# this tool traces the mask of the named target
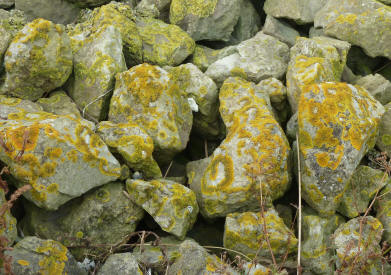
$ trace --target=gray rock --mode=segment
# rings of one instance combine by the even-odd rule
[[[0,0],[0,8],[4,9],[11,8],[13,5],[14,7],[15,1],[16,0]]]
[[[7,97],[3,95],[0,95],[0,119],[3,120],[7,120],[9,115],[26,112],[39,112],[43,111],[43,109],[39,104],[32,102],[28,100],[24,100],[17,98]]]
[[[271,35],[290,46],[292,46],[295,44],[296,38],[300,36],[299,32],[286,23],[279,20],[273,17],[274,16],[267,15],[266,20],[262,29],[262,32],[266,34]]]
[[[72,3],[74,3],[79,7],[85,8],[86,7],[96,7],[105,4],[109,3],[112,0],[65,0]]]
[[[291,139],[295,140],[296,138],[296,134],[298,130],[298,112],[294,113],[288,121],[286,128],[286,135]]]
[[[14,242],[17,238],[17,221],[11,214],[10,210],[8,208],[1,217],[2,224],[0,228],[0,230],[1,244],[6,247],[10,247]],[[4,206],[5,205],[7,201],[5,195],[4,189],[0,187],[0,205]]]
[[[201,45],[196,45],[195,50],[192,56],[191,57],[190,62],[198,67],[201,71],[205,72],[210,65],[216,61],[225,57],[232,54],[236,53],[236,46],[229,46],[219,50],[215,50]]]
[[[135,258],[132,254],[132,253],[127,252],[129,253],[119,253],[110,255],[107,259],[104,264],[98,272],[97,275],[109,275],[113,274],[130,275],[143,275],[142,271],[141,271]]]
[[[137,4],[136,8],[136,12],[143,15],[152,13],[156,13],[157,17],[161,20],[165,22],[169,22],[169,12],[170,8],[171,0],[142,0]]]
[[[376,99],[381,103],[384,105],[388,104],[391,100],[391,82],[379,74],[375,74],[373,75],[368,75],[358,79],[354,84],[358,85],[364,88]]]
[[[324,30],[321,28],[319,28],[311,27],[309,31],[309,38],[313,38],[319,36],[327,36],[324,34]]]
[[[376,146],[381,150],[379,151],[386,152],[390,157],[391,155],[391,103],[389,103],[383,107],[385,107],[385,112],[381,119],[379,127],[379,135],[376,142]]]
[[[57,90],[59,91],[52,92],[49,97],[45,98],[41,98],[36,101],[37,104],[42,107],[43,111],[51,113],[58,115],[69,115],[79,119],[82,118],[79,110],[77,106],[67,94],[61,90]]]
[[[382,224],[384,228],[383,236],[383,240],[387,241],[389,244],[391,241],[391,186],[390,182],[388,182],[385,188],[380,192],[378,197],[375,202],[374,207],[374,208],[376,212],[376,218],[379,219]]]

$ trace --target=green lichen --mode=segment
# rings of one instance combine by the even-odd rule
[[[170,22],[173,24],[177,24],[181,22],[185,17],[190,15],[195,16],[202,18],[211,16],[214,12],[217,4],[219,0],[172,0],[170,8]]]

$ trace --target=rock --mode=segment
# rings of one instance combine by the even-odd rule
[[[310,271],[316,274],[334,274],[335,269],[332,263],[334,254],[330,248],[331,246],[331,236],[337,228],[337,227],[345,222],[342,216],[338,215],[334,215],[327,218],[323,218],[317,215],[315,211],[307,207],[303,208],[302,225],[302,248],[301,257],[303,265],[303,270]]]
[[[196,220],[199,209],[196,201],[196,197],[193,191],[182,185],[165,179],[155,180],[150,181],[134,180],[128,179],[126,182],[127,190],[132,201],[133,201],[140,206],[151,215],[164,231],[171,233],[181,239],[184,239],[187,231],[191,229]]]
[[[387,243],[391,243],[391,186],[390,182],[387,182],[387,184],[383,190],[379,193],[379,197],[376,200],[374,206],[376,213],[376,217],[382,224],[384,228],[383,236],[383,240],[387,241]]]
[[[311,27],[309,31],[309,38],[312,38],[320,36],[328,36],[324,34],[324,30],[321,28],[319,28]]]
[[[118,153],[122,156],[129,168],[131,168],[135,171],[141,172],[147,178],[159,178],[163,176],[158,165],[152,155],[154,147],[152,138],[141,128],[135,124],[122,124],[124,123],[117,124],[107,121],[102,121],[97,127],[96,131],[113,152]]]
[[[316,14],[314,23],[315,27],[322,27],[326,35],[333,36],[349,42],[354,45],[362,47],[367,54],[372,57],[380,56],[384,56],[391,59],[391,50],[390,46],[391,36],[390,28],[391,12],[390,7],[385,5],[380,2],[373,0],[332,0],[327,2],[321,10]]]
[[[295,44],[296,38],[300,36],[299,32],[286,23],[275,18],[273,16],[267,15],[266,20],[262,29],[263,34],[264,33],[275,37],[284,43],[291,47]]]
[[[6,251],[5,254],[12,257],[12,270],[14,274],[24,274],[28,275],[43,274],[64,274],[87,275],[86,271],[77,266],[77,262],[69,252],[67,248],[57,241],[49,240],[43,240],[36,237],[25,237],[24,239],[17,243],[11,251]]]
[[[342,273],[361,274],[381,274],[382,270],[382,264],[381,257],[375,257],[372,255],[383,255],[379,243],[380,244],[383,227],[380,221],[370,215],[366,217],[360,217],[352,219],[338,227],[333,236],[332,244],[336,251],[336,266]]]
[[[258,82],[261,80],[271,77],[280,78],[285,74],[289,57],[289,50],[288,46],[271,36],[259,32],[252,38],[242,42],[237,46],[237,52],[218,60],[209,66],[206,72],[206,75],[212,78],[218,86],[221,86],[225,79],[231,76],[238,76],[253,82]]]
[[[359,165],[349,180],[341,201],[338,211],[345,216],[352,218],[356,217],[361,214],[365,213],[369,205],[376,193],[382,189],[386,185],[388,181],[388,176],[383,171],[371,168],[367,166]]]
[[[80,10],[77,6],[73,4],[68,1],[60,0],[51,0],[50,3],[45,0],[15,0],[15,8],[18,10],[24,11],[29,21],[31,21],[38,18],[42,18],[53,22],[59,24],[67,24],[71,23],[76,20]]]
[[[210,65],[216,61],[225,57],[232,54],[236,53],[236,46],[229,46],[225,48],[219,50],[215,50],[207,47],[206,46],[198,45],[196,44],[195,50],[190,60],[192,64],[196,65],[201,71],[205,72]]]
[[[291,228],[293,224],[293,213],[292,209],[288,205],[278,204],[275,206],[275,210],[277,211],[279,217],[283,220],[285,225],[289,228]]]
[[[0,8],[4,9],[11,8],[13,5],[14,7],[15,1],[16,0],[0,0]]]
[[[122,49],[122,41],[120,32],[114,26],[106,24],[92,32],[88,30],[84,33],[69,37],[74,40],[73,44],[78,43],[81,45],[74,50],[74,65],[73,78],[69,85],[68,91],[71,97],[86,116],[97,121],[107,118],[111,92],[113,90],[115,82],[115,75],[126,70],[126,65]]]
[[[82,120],[67,116],[58,116],[43,112],[30,112],[19,107],[19,113],[12,113],[12,107],[5,120],[0,120],[0,130],[4,146],[0,146],[0,160],[10,167],[11,174],[18,180],[18,186],[29,184],[34,188],[23,194],[28,200],[34,202],[37,206],[52,210],[56,210],[60,206],[72,198],[78,197],[93,188],[117,179],[121,174],[119,163],[110,153],[103,141]],[[13,105],[9,101],[1,105]]]
[[[300,162],[302,174],[302,195],[306,202],[323,216],[333,215],[342,198],[348,180],[355,170],[361,159],[374,145],[376,141],[380,119],[384,112],[384,107],[366,91],[358,86],[342,83],[330,82],[305,86],[302,91],[299,105],[298,116],[300,154]]]
[[[266,267],[258,263],[256,264],[248,262],[245,262],[244,266],[243,266],[245,273],[245,274],[250,275],[266,274],[281,275],[288,275],[288,273],[285,269],[277,271],[275,271],[272,269]]]
[[[5,84],[0,88],[0,93],[5,93],[25,99],[36,100],[54,89],[63,85],[68,78],[72,71],[72,55],[69,38],[65,32],[63,26],[54,24],[43,19],[37,19],[26,25],[13,39],[6,52],[4,61],[6,72]]]
[[[136,10],[137,12],[142,14],[143,16],[145,13],[152,12],[150,11],[157,13],[157,17],[161,20],[165,22],[169,22],[169,12],[170,8],[171,0],[141,0],[137,5]]]
[[[301,37],[296,39],[296,44],[291,48],[290,59],[286,76],[287,80],[287,87],[288,99],[294,114],[297,110],[297,104],[299,100],[301,91],[305,85],[332,81],[339,82],[346,63],[347,55],[350,47],[349,43],[326,37],[317,37],[310,39]]]
[[[77,119],[81,119],[82,117],[76,105],[68,95],[62,90],[58,90],[50,94],[50,96],[46,98],[40,98],[35,102],[41,107],[43,111],[51,113],[58,115],[68,115],[72,116]]]
[[[286,18],[294,20],[299,24],[313,23],[315,14],[327,3],[327,0],[266,0],[264,5],[264,9],[266,14],[277,18]]]
[[[297,248],[297,240],[293,233],[286,226],[276,211],[272,207],[264,212],[264,219],[261,215],[261,213],[257,212],[232,213],[227,215],[226,219],[224,237],[224,247],[230,249],[240,252],[251,258],[261,259],[270,257],[270,253],[267,242],[264,235],[264,226],[265,224],[272,251],[275,256],[281,256],[290,253],[295,252]]]
[[[130,233],[134,232],[138,223],[144,215],[144,211],[139,207],[130,201],[128,197],[124,194],[125,189],[123,184],[119,182],[114,182],[105,185],[78,198],[69,202],[61,207],[56,211],[49,211],[41,209],[30,204],[26,205],[27,213],[22,222],[23,230],[25,234],[34,235],[44,238],[48,238],[60,241],[65,245],[70,246],[84,245],[86,240],[93,244],[107,244],[109,247],[97,248],[90,248],[76,247],[71,249],[73,255],[81,260],[86,256],[92,253],[101,253],[106,252],[110,249],[109,245],[120,242],[125,240]]]
[[[0,242],[3,247],[10,247],[14,242],[17,238],[17,221],[11,214],[10,210],[7,209],[1,217],[0,235]],[[6,203],[7,199],[6,201],[5,193],[3,188],[0,188],[0,205],[3,207]]]
[[[391,156],[391,103],[388,103],[388,104],[384,106],[385,110],[385,112],[380,121],[379,130],[379,135],[376,141],[376,145],[379,149],[380,151],[385,152],[386,152],[388,156]]]
[[[143,272],[141,271],[135,258],[132,254],[132,253],[127,252],[129,253],[119,253],[110,255],[107,259],[104,264],[98,272],[97,275],[109,275],[113,274],[134,275],[143,275]]]
[[[194,172],[202,175],[190,175],[189,185],[196,193],[202,215],[208,218],[223,217],[230,213],[237,211],[254,210],[260,208],[258,199],[260,192],[258,183],[262,182],[263,196],[273,200],[282,196],[289,186],[290,178],[288,164],[290,149],[288,142],[282,130],[273,116],[270,105],[268,95],[264,93],[254,84],[238,78],[229,78],[224,83],[220,91],[220,112],[227,129],[227,137],[213,153],[210,162],[204,172],[200,167]]]
[[[165,68],[167,71],[171,73],[177,84],[184,92],[187,99],[192,100],[197,104],[193,112],[193,129],[202,137],[215,137],[219,135],[221,131],[220,130],[218,108],[218,92],[216,84],[209,77],[205,75],[194,65],[190,63],[186,63],[177,67]]]
[[[388,104],[391,100],[391,82],[379,74],[375,74],[373,75],[369,75],[359,78],[354,84],[358,85],[364,88],[376,99],[381,103],[384,105]]]
[[[208,0],[204,1],[184,0],[172,0],[170,8],[170,22],[177,25],[188,33],[195,41],[204,40],[209,40],[214,41],[219,40],[224,41],[228,41],[232,32],[234,31],[234,27],[237,23],[239,18],[243,0]]]
[[[11,32],[6,29],[3,24],[0,23],[0,61],[2,65],[2,63],[4,55],[12,39],[12,35]],[[3,69],[1,65],[0,70],[0,73],[2,73]]]
[[[147,64],[143,64],[134,67],[116,76],[116,86],[111,101],[109,115],[109,120],[118,123],[128,123],[137,124],[147,132],[153,140],[155,148],[155,156],[158,161],[167,163],[171,161],[174,155],[184,149],[188,141],[192,124],[192,112],[183,91],[181,91],[169,73],[159,67]]]
[[[293,114],[287,123],[286,128],[286,133],[287,137],[293,140],[297,139],[296,138],[296,134],[298,130],[298,116],[297,112],[294,114]]]
[[[69,2],[74,3],[79,7],[83,8],[90,7],[95,7],[100,6],[104,4],[106,4],[110,2],[110,0],[66,0]]]
[[[160,20],[151,18],[143,18],[136,21],[139,34],[142,40],[143,57],[143,61],[161,66],[169,65],[170,66],[175,66],[180,64],[190,55],[194,52],[195,47],[195,43],[189,35],[177,26],[169,24],[167,24]]]
[[[43,111],[43,109],[39,104],[32,102],[28,100],[24,100],[17,98],[7,97],[3,95],[0,95],[0,120],[7,120],[9,115],[11,114],[15,115],[19,113],[28,112],[39,112]]]

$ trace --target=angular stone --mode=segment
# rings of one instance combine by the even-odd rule
[[[385,5],[378,1],[374,0],[332,0],[327,2],[325,6],[316,14],[314,27],[322,27],[326,35],[330,35],[349,42],[354,45],[362,47],[367,54],[372,57],[380,56],[384,56],[391,59],[391,46],[390,48],[391,34],[390,30],[391,24],[391,10],[389,6]]]
[[[262,32],[269,35],[273,36],[280,40],[281,42],[285,43],[291,47],[295,44],[296,38],[300,36],[299,32],[286,23],[279,20],[273,17],[274,16],[267,15],[266,20],[262,29]]]
[[[69,2],[74,3],[79,7],[85,8],[88,7],[95,7],[100,6],[104,4],[106,4],[110,2],[110,0],[66,0]]]
[[[236,46],[229,46],[225,48],[219,50],[215,50],[201,45],[196,45],[195,50],[192,56],[191,57],[190,62],[198,67],[201,71],[205,72],[210,65],[219,59],[221,59],[236,52]]]
[[[0,95],[0,120],[7,120],[9,115],[13,114],[14,115],[25,112],[39,112],[43,111],[43,109],[39,104],[32,102],[28,100],[24,100],[17,98],[9,97],[3,96],[5,95]]]
[[[5,93],[25,99],[36,100],[54,89],[63,85],[68,78],[72,71],[72,52],[70,48],[70,42],[69,38],[65,32],[63,26],[54,24],[43,19],[37,19],[26,25],[13,39],[6,52],[4,61],[6,72],[5,84],[0,88],[0,93]]]
[[[64,91],[60,90],[52,93],[51,93],[49,97],[45,98],[41,98],[36,101],[37,104],[42,107],[42,110],[46,112],[52,113],[58,115],[68,115],[73,116],[73,117],[78,119],[82,118],[80,112],[77,107],[75,103],[72,100]]]
[[[11,251],[6,251],[5,254],[12,257],[12,270],[14,274],[23,274],[27,275],[44,274],[66,274],[85,275],[88,273],[78,266],[76,261],[65,246],[56,241],[50,240],[43,240],[36,237],[26,237],[18,242]]]
[[[144,15],[152,12],[153,13],[157,13],[157,17],[161,20],[165,22],[169,22],[169,12],[170,8],[171,0],[141,0],[137,5],[136,10],[139,14]]]
[[[136,260],[132,253],[126,252],[128,253],[118,253],[110,255],[107,259],[104,264],[98,272],[97,275],[103,275],[120,274],[139,275],[143,275],[143,273],[140,269]]]
[[[115,153],[118,153],[122,156],[129,168],[131,168],[135,171],[141,172],[147,178],[159,178],[163,176],[158,165],[152,155],[154,147],[151,137],[141,128],[135,124],[117,124],[107,121],[103,121],[97,127],[96,132],[110,148],[114,150]]]
[[[388,182],[385,188],[379,193],[379,197],[376,200],[374,206],[376,213],[376,218],[379,219],[382,224],[384,228],[383,236],[383,240],[388,241],[386,242],[391,243],[391,186],[390,182]]]
[[[5,9],[10,8],[15,4],[15,0],[0,0],[0,8],[4,9],[5,7]]]
[[[388,156],[391,156],[391,102],[384,106],[385,110],[385,112],[380,121],[379,130],[379,135],[376,141],[376,145],[379,149],[380,151],[385,152],[386,152]]]
[[[381,103],[384,105],[388,104],[391,100],[391,81],[388,80],[381,75],[379,74],[373,74],[375,75],[370,74],[370,75],[365,76],[358,79],[354,84],[358,85],[364,88],[376,99]]]
[[[153,140],[155,147],[155,156],[158,161],[166,162],[170,162],[174,155],[185,148],[188,141],[192,124],[192,112],[183,91],[178,87],[170,74],[159,67],[147,64],[143,64],[131,68],[131,69],[116,76],[116,86],[111,101],[109,115],[109,120],[118,123],[126,123],[137,124],[147,132]]]
[[[237,47],[237,52],[218,60],[209,66],[206,72],[206,74],[214,80],[218,86],[221,86],[225,79],[231,76],[238,76],[254,82],[259,82],[259,81],[270,77],[281,78],[285,73],[287,68],[287,64],[289,60],[289,50],[288,46],[277,39],[271,36],[258,32],[254,37],[241,43]]]
[[[300,162],[302,174],[302,191],[303,197],[309,205],[315,209],[323,216],[333,214],[341,201],[347,182],[360,162],[362,157],[373,147],[376,141],[380,119],[384,112],[384,107],[363,89],[359,87],[344,83],[330,82],[304,86],[299,103],[298,116],[300,152]]]
[[[1,221],[2,223],[0,229],[0,236],[1,240],[0,241],[2,245],[5,245],[5,247],[10,247],[14,242],[17,238],[17,221],[11,214],[10,210],[9,209],[5,211],[5,212],[1,217]],[[0,205],[3,206],[7,203],[6,202],[5,193],[3,188],[0,188]]]
[[[196,197],[193,191],[182,185],[175,182],[163,179],[157,180],[153,180],[149,182],[140,180],[134,180],[128,179],[126,182],[127,190],[132,201],[133,201],[140,206],[151,215],[164,231],[171,233],[181,239],[184,239],[187,231],[191,229],[196,220],[199,209],[197,204]]]
[[[6,29],[3,25],[4,24],[0,24],[0,61],[4,60],[3,59],[4,54],[6,51],[12,39],[12,36],[11,32]],[[2,72],[2,70],[4,69],[0,68],[0,72]]]
[[[243,1],[241,0],[190,0],[172,0],[170,10],[170,22],[177,25],[187,32],[195,41],[204,40],[210,40],[215,41],[217,40],[228,41],[240,16],[240,12]]]

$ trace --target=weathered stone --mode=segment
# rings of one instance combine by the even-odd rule
[[[171,0],[141,0],[137,5],[136,9],[137,13],[143,15],[143,16],[153,13],[151,14],[155,13],[159,19],[165,22],[169,22],[169,12],[170,8]]]
[[[315,27],[323,27],[325,34],[336,37],[342,40],[346,40],[352,44],[362,47],[367,54],[372,57],[383,56],[391,58],[391,46],[390,48],[391,34],[390,30],[391,24],[391,11],[390,7],[385,5],[378,1],[374,0],[329,0],[324,6],[316,15],[314,23]]]
[[[267,241],[264,235],[264,225],[266,225],[269,241],[274,255],[279,256],[296,251],[297,247],[297,240],[293,233],[288,228],[278,214],[273,208],[269,208],[261,217],[261,213],[257,212],[231,213],[226,218],[224,237],[224,247],[230,249],[240,252],[251,258],[257,257],[257,259],[266,258],[270,258],[270,252]]]
[[[109,245],[115,243],[125,240],[127,236],[135,230],[138,223],[144,215],[144,211],[132,202],[129,199],[124,193],[125,189],[123,184],[119,182],[115,182],[104,185],[93,191],[86,194],[82,197],[71,201],[61,207],[56,211],[51,211],[43,210],[31,204],[26,205],[27,214],[22,222],[23,230],[25,234],[38,236],[42,238],[48,238],[57,240],[68,246],[73,246],[82,245],[87,239],[94,244],[105,244]],[[111,247],[101,248],[85,248],[81,247],[71,249],[73,255],[81,260],[92,252],[97,253],[98,250],[101,253],[108,251]]]
[[[321,28],[319,28],[311,27],[309,31],[309,38],[312,38],[320,36],[327,36],[324,34],[324,30]]]
[[[307,203],[322,215],[332,215],[339,205],[348,180],[353,173],[367,151],[373,147],[376,141],[380,119],[384,112],[384,107],[363,89],[349,84],[328,82],[306,86],[302,89],[298,112],[299,137],[300,149],[300,162],[302,174],[302,194]]]
[[[228,41],[240,16],[240,12],[243,1],[241,0],[195,0],[172,0],[170,10],[170,22],[177,25],[187,32],[195,41],[204,40],[217,40]]]
[[[96,7],[101,5],[106,4],[110,2],[110,0],[65,0],[72,3],[74,3],[78,6],[83,8],[88,7]]]
[[[279,20],[273,17],[274,16],[267,15],[266,20],[262,29],[262,32],[269,35],[276,37],[276,38],[290,46],[292,46],[295,44],[296,38],[300,36],[299,32],[286,23]]]
[[[109,115],[109,120],[118,123],[128,123],[137,124],[145,130],[150,135],[154,142],[155,148],[155,157],[158,161],[165,162],[171,161],[174,155],[185,148],[189,137],[192,124],[192,112],[186,98],[169,73],[159,67],[147,64],[143,64],[131,68],[131,69],[116,76],[116,86],[111,101]]]
[[[110,255],[107,259],[104,264],[98,272],[97,275],[104,275],[119,274],[128,275],[126,274],[133,275],[143,275],[143,272],[141,271],[135,258],[132,254],[128,252],[129,253],[119,253]]]
[[[17,231],[16,224],[17,226],[17,221],[11,214],[9,209],[7,209],[1,217],[0,236],[1,240],[1,244],[7,247],[11,246],[13,244],[17,237]],[[5,193],[3,188],[0,188],[0,205],[3,207],[6,203]]]
[[[229,46],[225,48],[219,50],[215,50],[201,45],[196,45],[195,50],[190,60],[193,64],[197,66],[201,71],[205,72],[210,65],[216,61],[223,58],[236,52],[236,46]]]
[[[379,135],[376,142],[376,146],[381,150],[379,151],[386,152],[390,157],[391,155],[391,103],[388,103],[388,104],[384,106],[385,110],[385,112],[380,121],[379,130]]]
[[[284,269],[277,271],[274,270],[270,268],[264,266],[258,263],[246,262],[243,266],[246,275],[270,275],[268,274],[276,275],[288,275],[288,272]]]
[[[209,66],[206,72],[206,74],[214,80],[219,87],[223,83],[225,79],[231,76],[238,76],[254,82],[259,82],[259,81],[270,77],[281,78],[285,73],[287,68],[287,64],[289,60],[289,50],[288,46],[277,39],[261,32],[258,32],[254,37],[241,43],[237,47],[237,52],[218,60]]]
[[[193,191],[182,185],[165,179],[155,180],[150,181],[134,180],[128,179],[126,183],[130,199],[140,206],[151,215],[164,231],[171,233],[181,239],[184,239],[187,231],[191,229],[196,220],[199,209],[197,204],[196,197]]]
[[[0,88],[0,93],[5,93],[25,99],[35,100],[39,98],[43,95],[64,84],[68,78],[72,71],[72,52],[70,48],[70,42],[69,38],[65,32],[63,26],[54,24],[43,19],[37,19],[26,25],[13,39],[6,52],[4,60],[6,72],[5,84]]]
[[[383,236],[383,240],[388,241],[386,242],[391,243],[391,186],[390,182],[388,182],[385,188],[379,193],[379,197],[376,200],[374,206],[376,213],[376,218],[379,219],[382,224],[384,228]]]
[[[24,100],[17,98],[7,97],[3,95],[0,95],[0,120],[7,120],[9,115],[12,114],[16,114],[26,112],[39,112],[43,111],[43,109],[39,104],[32,102],[28,100]]]
[[[121,155],[129,167],[136,171],[142,172],[143,176],[147,178],[159,178],[163,176],[158,165],[152,155],[154,147],[151,137],[141,128],[135,124],[116,124],[105,120],[98,125],[96,131],[107,145],[117,153]]]
[[[388,104],[391,100],[391,82],[379,74],[375,74],[373,75],[368,75],[358,79],[354,84],[358,85],[364,88],[376,99],[381,103],[384,105]]]
[[[15,2],[15,0],[0,0],[0,8],[4,9],[5,7],[5,9],[10,8],[13,6],[14,6]]]
[[[360,214],[365,213],[367,209],[369,204],[372,200],[376,193],[380,190],[387,184],[388,180],[388,176],[383,171],[371,168],[367,166],[359,165],[349,180],[341,201],[338,211],[345,216],[351,218],[357,217]]]
[[[14,274],[23,274],[27,275],[44,274],[64,274],[87,275],[86,271],[77,266],[77,262],[69,252],[67,248],[57,241],[49,240],[43,240],[36,237],[26,237],[14,246],[13,250],[4,252],[6,255],[12,257],[11,267]]]
[[[52,93],[51,93],[49,97],[45,98],[41,98],[36,101],[37,104],[42,107],[42,110],[46,112],[52,113],[58,115],[68,115],[73,116],[73,117],[78,119],[82,118],[80,112],[77,107],[75,103],[72,100],[64,91],[60,90]]]

